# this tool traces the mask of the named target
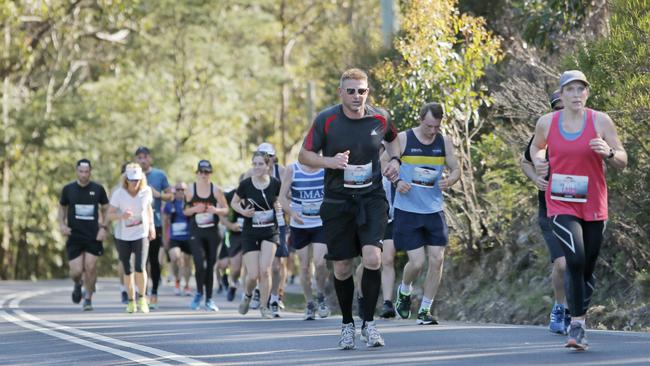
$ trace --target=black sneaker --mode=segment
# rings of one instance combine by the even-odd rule
[[[92,311],[93,309],[92,303],[90,299],[84,299],[83,308],[82,306],[83,311]],[[128,299],[127,300],[128,302]]]
[[[396,310],[399,315],[402,319],[409,319],[411,312],[411,296],[402,294],[398,287],[397,293]]]
[[[121,291],[121,300],[122,304],[128,304],[128,295],[126,291]]]
[[[230,287],[229,287],[227,295],[227,301],[231,302],[234,300],[237,288],[232,286]]]
[[[436,318],[432,316],[429,310],[420,310],[417,317],[416,324],[421,325],[438,325],[438,322]]]
[[[278,303],[278,302],[273,301],[270,305],[270,309],[273,317],[275,318],[279,318],[280,316],[279,310],[280,311]]]
[[[71,297],[72,297],[72,301],[74,304],[78,304],[81,302],[82,296],[82,286],[81,282],[77,282],[79,283],[75,283]]]
[[[385,300],[380,315],[381,318],[389,319],[390,318],[395,318],[396,316],[396,312],[393,303],[389,300]]]

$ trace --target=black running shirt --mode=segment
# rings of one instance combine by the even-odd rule
[[[274,205],[280,192],[280,181],[273,177],[270,177],[270,182],[267,187],[262,190],[255,187],[251,177],[241,181],[236,191],[237,195],[242,201],[242,207],[253,207],[255,211],[254,217],[251,218],[245,217],[243,230],[243,234],[250,236],[264,238],[274,235],[277,231],[277,223]]]
[[[362,195],[382,188],[382,178],[379,160],[379,151],[382,139],[391,143],[397,136],[397,131],[385,110],[366,105],[364,118],[356,119],[350,119],[343,112],[342,105],[338,104],[321,111],[315,119],[304,141],[303,147],[307,150],[317,153],[321,151],[324,157],[332,157],[339,153],[350,151],[348,164],[357,167],[355,172],[351,166],[346,175],[343,169],[325,169],[325,197],[348,195]]]
[[[546,206],[545,191],[538,190],[538,199],[539,207],[544,210],[546,210]],[[529,142],[524,152],[524,157],[528,162],[533,163],[532,158],[530,154],[530,147],[531,147],[534,136],[529,140]],[[546,154],[546,158],[548,159],[548,151]],[[548,180],[549,176],[547,175],[546,179]]]
[[[87,185],[83,187],[79,185],[77,180],[68,184],[63,188],[59,202],[61,206],[67,207],[67,224],[71,229],[71,234],[69,237],[69,242],[82,243],[95,242],[98,230],[98,221],[100,205],[107,205],[109,202],[105,189],[100,185],[92,181]]]

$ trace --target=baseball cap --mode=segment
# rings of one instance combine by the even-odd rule
[[[256,151],[263,152],[269,155],[274,155],[276,154],[275,150],[271,144],[270,143],[264,142],[258,146]]]
[[[136,149],[135,154],[136,156],[143,153],[143,154],[150,155],[150,150],[148,147],[144,146],[141,146]]]
[[[126,168],[125,173],[128,180],[139,180],[143,179],[143,174],[142,169],[139,165],[133,164],[131,164]]]
[[[92,169],[91,162],[87,159],[84,158],[77,161],[76,166],[77,167],[87,167],[91,169]]]
[[[563,73],[560,78],[560,88],[564,87],[564,86],[573,81],[580,81],[584,83],[584,84],[588,86],[590,85],[584,73],[578,70],[568,70]]]
[[[558,89],[551,94],[549,98],[549,102],[552,108],[560,99],[560,90]]]
[[[197,171],[201,171],[212,172],[212,167],[211,163],[207,160],[200,160],[198,163],[197,167]]]

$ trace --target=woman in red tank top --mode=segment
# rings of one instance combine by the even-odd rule
[[[577,70],[563,72],[560,78],[561,99],[565,107],[563,111],[558,111],[544,115],[537,122],[534,138],[530,150],[539,175],[550,174],[546,196],[548,215],[552,222],[553,232],[563,246],[569,274],[569,304],[572,320],[568,333],[567,347],[583,350],[587,348],[585,333],[585,317],[595,285],[593,275],[601,244],[608,214],[607,209],[607,188],[603,161],[612,167],[622,169],[627,165],[627,155],[617,135],[616,129],[610,117],[605,113],[585,108],[589,94],[589,84],[584,74]],[[548,149],[548,165],[544,156],[543,149]]]

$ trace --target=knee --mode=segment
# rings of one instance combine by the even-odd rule
[[[266,268],[265,269],[261,269],[259,275],[260,279],[266,279],[270,277],[270,269]]]
[[[310,273],[310,267],[308,262],[306,265],[305,265],[301,263],[300,269],[302,274],[305,275],[309,275]]]
[[[409,264],[413,269],[417,271],[421,271],[424,267],[425,262],[424,258],[418,257],[417,258],[413,258],[409,259]]]
[[[347,263],[347,261],[345,262],[336,262],[334,265],[334,275],[336,279],[341,280],[345,280],[352,276],[353,272],[353,267],[351,263]]]
[[[566,261],[563,256],[559,258],[556,258],[555,262],[554,260],[554,269],[560,274],[561,274],[565,273],[567,266]]]
[[[369,254],[364,254],[363,259],[363,263],[364,267],[372,270],[376,270],[380,268],[382,262],[381,261],[381,255],[382,254],[373,252],[368,255]]]
[[[319,259],[314,261],[314,265],[316,270],[318,271],[322,271],[326,270],[327,266],[326,261],[323,259]]]

